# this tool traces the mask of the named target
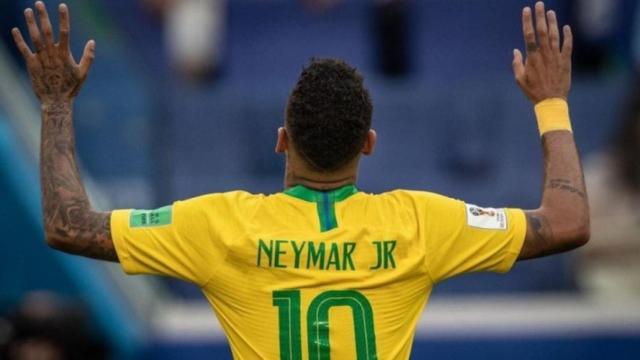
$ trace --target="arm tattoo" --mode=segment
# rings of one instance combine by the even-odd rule
[[[557,179],[551,179],[547,185],[547,188],[552,189],[556,189],[574,194],[584,199],[586,196],[584,192],[572,185],[571,181],[564,179],[559,178]]]
[[[43,106],[43,111],[41,155],[41,185],[45,228],[48,236],[52,240],[64,251],[89,257],[112,261],[118,261],[111,237],[109,212],[97,212],[92,209],[80,177],[75,158],[75,141],[73,132],[72,111],[72,103],[68,101],[59,101]]]
[[[547,255],[551,252],[546,250],[551,247],[550,245],[554,240],[554,236],[552,228],[548,220],[544,215],[531,212],[526,212],[525,215],[528,223],[526,241],[521,251],[520,259],[525,259]]]

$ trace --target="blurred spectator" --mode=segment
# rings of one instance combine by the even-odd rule
[[[590,199],[592,222],[592,234],[590,244],[578,252],[579,280],[583,289],[594,295],[613,298],[633,298],[640,299],[640,73],[635,79],[635,89],[630,100],[629,108],[621,128],[612,146],[604,152],[590,157],[585,164],[585,176]]]
[[[166,44],[172,64],[180,74],[193,81],[204,81],[217,73],[221,65],[223,56],[226,31],[226,0],[143,0],[149,10],[161,16],[164,22]]]
[[[204,81],[216,75],[220,70],[224,54],[224,48],[226,37],[226,20],[227,4],[226,0],[142,0],[150,12],[163,18],[166,46],[172,66],[181,74],[191,81]],[[373,10],[372,25],[377,67],[382,74],[389,76],[404,76],[410,71],[410,58],[408,42],[408,0],[373,0]],[[302,0],[307,8],[318,13],[326,13],[345,0]]]
[[[410,69],[409,59],[410,55],[409,51],[408,6],[406,0],[375,0],[374,10],[373,27],[375,39],[376,55],[377,66],[380,72],[388,76],[400,76],[407,75]]]
[[[640,69],[640,6],[637,6],[635,10],[633,23],[632,34],[632,53],[634,70],[636,69]]]
[[[0,1],[0,40],[6,51],[16,60],[16,64],[24,66],[21,55],[18,50],[13,44],[12,36],[10,32],[13,27],[22,25],[25,21],[19,22],[23,17],[22,12],[27,5],[24,1]],[[24,26],[21,30],[27,30]],[[29,3],[30,6],[33,3]]]
[[[569,0],[570,25],[572,24],[575,36],[574,57],[574,67],[578,72],[591,73],[597,73],[620,63],[628,65],[631,51],[631,40],[630,36],[636,8],[638,8],[637,0]]]
[[[407,75],[410,70],[409,23],[409,9],[408,0],[372,0],[373,4],[372,31],[376,56],[375,60],[376,66],[379,72],[387,76],[397,77]],[[319,13],[323,13],[338,5],[343,0],[303,0],[308,8]]]
[[[24,300],[15,312],[9,315],[6,319],[0,318],[0,359],[17,360],[81,360],[88,359],[97,360],[109,358],[108,350],[105,344],[93,335],[82,308],[69,303],[64,302],[52,294],[46,293],[33,293]]]

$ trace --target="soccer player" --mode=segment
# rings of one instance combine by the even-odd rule
[[[570,124],[567,101],[571,78],[572,33],[568,26],[563,27],[563,44],[554,11],[545,12],[544,3],[535,4],[535,21],[530,7],[523,8],[522,21],[527,58],[514,49],[513,70],[518,84],[534,105],[544,156],[545,178],[541,206],[534,210],[482,208],[429,192],[398,190],[380,194],[365,194],[355,186],[360,155],[372,154],[377,136],[371,128],[372,103],[359,72],[340,60],[313,60],[302,72],[287,102],[284,126],[278,130],[276,152],[286,155],[285,191],[267,196],[238,191],[205,195],[154,210],[93,211],[76,166],[72,115],[73,101],[86,78],[95,54],[95,41],[89,41],[78,64],[69,52],[69,13],[66,5],[59,6],[60,38],[56,44],[44,3],[36,2],[39,26],[32,8],[24,11],[34,51],[27,46],[18,29],[13,30],[14,39],[25,58],[34,90],[42,105],[41,176],[45,231],[49,246],[69,253],[121,263],[125,273],[161,274],[197,283],[214,310],[228,338],[235,359],[408,359],[416,324],[434,286],[447,278],[474,271],[507,272],[516,260],[538,257],[572,249],[587,243],[589,236],[588,202],[582,172]]]

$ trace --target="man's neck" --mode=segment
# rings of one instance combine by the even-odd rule
[[[293,151],[287,152],[287,160],[285,166],[285,188],[289,188],[294,186],[301,185],[313,189],[323,191],[337,189],[350,184],[355,184],[357,179],[359,157],[355,158],[349,163],[337,170],[329,172],[322,172],[312,168]]]
[[[285,183],[285,187],[288,188],[295,186],[300,185],[313,189],[323,191],[336,189],[351,184],[355,184],[356,180],[356,175],[351,175],[340,178],[326,178],[320,177],[300,176],[292,175],[286,177]]]

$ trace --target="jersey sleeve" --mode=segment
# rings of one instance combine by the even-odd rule
[[[458,275],[472,272],[487,271],[503,273],[509,271],[519,255],[526,233],[526,219],[523,211],[519,209],[502,209],[484,208],[446,197],[434,194],[428,194],[421,225],[426,244],[426,265],[434,283]]]
[[[182,201],[178,201],[169,206],[153,210],[116,210],[112,212],[111,219],[112,236],[117,254],[124,271],[129,274],[150,274],[170,276],[194,283],[202,287],[211,277],[217,266],[223,262],[226,254],[223,238],[232,236],[237,223],[234,219],[237,212],[236,197],[222,194],[213,194]]]

